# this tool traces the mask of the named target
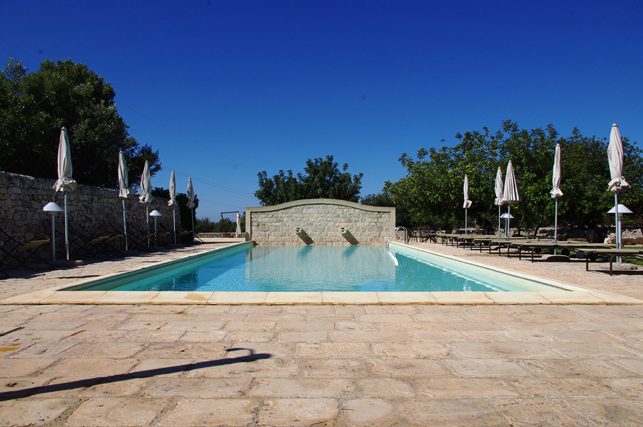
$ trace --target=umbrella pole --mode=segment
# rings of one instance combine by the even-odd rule
[[[64,196],[64,210],[65,216],[64,214],[65,236],[66,258],[68,262],[70,258],[69,242],[68,223],[68,217],[67,198],[67,194],[65,191]]]
[[[176,244],[177,243],[176,238],[176,223],[175,212],[175,208],[173,204],[173,228],[174,240],[174,244]]]
[[[555,221],[554,238],[554,242],[556,245],[557,241],[557,214],[558,200],[559,199],[555,198]]]
[[[501,207],[502,206],[498,205],[498,233],[500,238],[502,232],[501,225]]]
[[[615,199],[615,239],[616,247],[617,249],[621,249],[621,233],[620,220],[618,210],[618,193],[616,192],[614,193]],[[616,256],[616,260],[617,264],[621,264],[621,258]]]
[[[466,207],[465,209],[465,222],[464,233],[466,236],[467,232],[467,213],[468,209]]]
[[[506,225],[507,228],[506,233],[506,238],[509,239],[510,223],[510,217],[511,219],[510,210],[510,205],[508,205],[508,215]]]
[[[194,208],[191,209],[192,228],[193,236],[193,241],[195,237],[194,217]]]
[[[55,232],[55,214],[53,213],[51,214],[52,230],[52,261],[55,262],[56,260],[56,251]]]
[[[147,234],[147,243],[149,249],[150,247],[150,233],[149,214],[149,207],[147,203],[146,204],[146,216]]]
[[[124,233],[125,249],[126,253],[128,250],[128,241],[127,230],[126,211],[126,206],[125,199],[122,199],[123,220]]]

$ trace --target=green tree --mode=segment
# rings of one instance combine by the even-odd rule
[[[211,221],[209,218],[203,218],[197,220],[195,227],[197,232],[225,232],[232,233],[236,231],[236,220],[228,218],[223,218],[216,222]],[[244,229],[245,219],[245,215],[242,215],[240,219],[240,225],[242,232]]]
[[[180,218],[181,227],[185,230],[192,230],[192,222],[191,215],[194,214],[195,226],[196,230],[196,214],[199,203],[198,195],[195,198],[196,207],[192,210],[187,206],[188,200],[187,194],[183,193],[177,193],[176,196],[178,211]],[[169,191],[167,188],[155,187],[152,191],[152,196],[166,199],[170,199]]]
[[[606,191],[609,174],[606,151],[607,143],[605,138],[583,136],[578,129],[574,129],[569,137],[561,137],[551,124],[544,128],[522,129],[514,122],[505,120],[499,130],[492,132],[487,128],[456,135],[457,144],[436,149],[420,149],[414,158],[405,153],[399,159],[408,172],[396,183],[390,184],[388,189],[398,208],[403,207],[409,211],[411,225],[444,228],[462,227],[463,223],[462,194],[463,176],[468,173],[470,184],[470,195],[473,205],[469,210],[470,222],[492,231],[497,221],[497,208],[494,204],[494,178],[498,165],[506,172],[507,161],[511,159],[514,166],[521,202],[512,209],[516,225],[535,233],[539,227],[553,224],[553,200],[549,197],[555,143],[561,143],[563,174],[561,188],[565,195],[559,202],[559,223],[564,226],[593,227],[613,222],[605,213],[613,204],[613,194]],[[632,188],[622,194],[619,200],[637,213],[643,212],[643,201],[641,195],[643,168],[640,148],[625,137],[625,175]]]
[[[360,194],[362,173],[352,175],[348,172],[349,164],[344,164],[340,167],[331,154],[323,158],[308,159],[303,173],[298,173],[295,177],[291,170],[285,172],[281,169],[278,174],[270,178],[265,170],[258,173],[259,188],[255,195],[263,205],[272,205],[300,199],[319,198],[332,198],[357,202]]]
[[[366,195],[360,199],[360,203],[371,206],[396,207],[396,225],[405,226],[410,226],[412,223],[410,214],[407,207],[403,202],[405,201],[398,198],[392,190],[393,185],[390,181],[386,181],[383,188],[379,193]]]
[[[0,170],[45,177],[56,178],[56,158],[60,128],[65,125],[70,136],[74,176],[80,183],[110,187],[117,186],[118,151],[123,150],[127,159],[131,180],[135,185],[146,160],[150,161],[152,175],[161,169],[158,152],[147,145],[140,145],[128,132],[127,126],[117,111],[114,100],[115,92],[110,84],[86,66],[69,61],[44,61],[37,72],[30,73],[17,61],[10,59],[0,76]]]

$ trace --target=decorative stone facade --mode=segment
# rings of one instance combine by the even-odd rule
[[[42,211],[43,206],[52,200],[63,207],[63,194],[54,192],[53,187],[54,179],[37,178],[0,171],[0,227],[6,233],[20,240],[29,240],[40,234],[50,235],[51,229],[50,215]],[[77,230],[76,236],[95,236],[122,232],[123,225],[122,206],[117,190],[79,184],[76,191],[68,193],[69,228]],[[145,206],[138,201],[137,195],[131,195],[126,202],[128,231],[140,230],[146,227],[145,216]],[[172,230],[172,210],[167,205],[167,199],[155,198],[148,210],[157,209],[162,215],[158,220],[159,229]],[[56,216],[56,232],[62,232],[64,221],[62,213]],[[180,228],[180,214],[177,208],[177,232]]]
[[[384,245],[395,229],[395,208],[369,206],[341,200],[329,199],[306,199],[265,207],[252,207],[246,209],[246,231],[258,245],[303,245],[307,244],[348,246],[352,244],[367,245]]]

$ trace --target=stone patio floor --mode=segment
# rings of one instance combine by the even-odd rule
[[[643,414],[643,307],[634,305],[541,306],[537,305],[477,306],[398,305],[364,306],[237,306],[69,305],[25,306],[0,306],[0,425],[348,425],[640,425]],[[586,287],[642,297],[641,275],[618,275],[613,278],[602,272],[584,273],[584,264],[539,264],[433,245],[435,250],[560,280]],[[77,268],[0,281],[0,296],[6,297],[104,273],[129,269],[146,262],[177,256],[165,253],[140,258],[91,264]],[[202,250],[188,247],[176,253]]]

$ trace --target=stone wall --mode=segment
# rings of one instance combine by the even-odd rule
[[[50,235],[51,231],[50,215],[42,211],[43,206],[52,200],[63,207],[63,194],[54,192],[53,187],[54,179],[37,178],[0,171],[0,228],[9,235],[21,240],[29,240],[40,234]],[[117,191],[118,190],[79,184],[76,191],[68,193],[68,205],[70,229],[75,231],[76,238],[83,236],[95,236],[123,232],[122,204]],[[137,195],[131,195],[126,202],[128,231],[145,230],[145,206],[138,201]],[[163,214],[158,220],[159,230],[172,230],[172,211],[167,205],[167,199],[157,198],[150,204],[150,210],[157,209]],[[62,213],[56,216],[56,230],[62,232],[64,222]],[[177,208],[177,230],[180,229],[180,214]]]
[[[246,208],[246,231],[258,245],[304,245],[308,243],[318,245],[348,245],[352,244],[369,245],[383,245],[393,233],[395,226],[395,208],[368,206],[341,200],[327,199],[309,199],[295,201],[273,206]],[[348,232],[344,235],[340,232],[343,227]],[[297,228],[304,232],[297,234]]]

